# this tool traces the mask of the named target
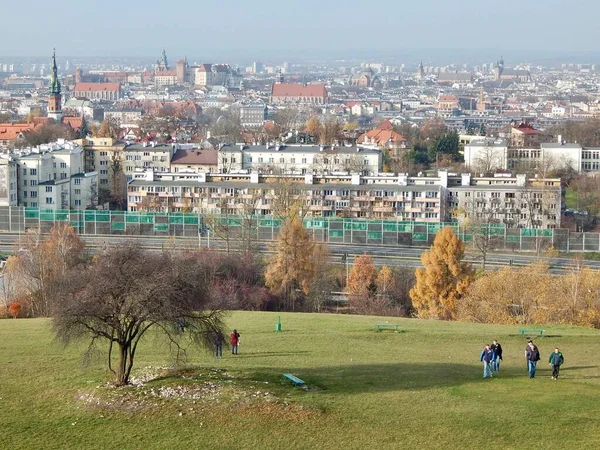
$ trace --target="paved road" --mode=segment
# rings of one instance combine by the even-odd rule
[[[337,244],[329,244],[328,248],[332,256],[332,262],[342,263],[342,254],[348,253],[348,262],[352,263],[354,257],[366,253],[372,255],[375,263],[379,265],[386,264],[393,266],[400,266],[417,267],[421,266],[420,258],[424,249],[412,247],[383,247]],[[160,250],[164,248],[185,248],[189,249],[208,246],[208,241],[205,237],[200,240],[194,238],[141,236],[89,235],[82,235],[83,240],[92,251],[101,251],[108,246],[121,244],[127,241],[138,241],[145,248],[153,250]],[[520,266],[530,264],[538,259],[535,255],[525,254],[503,254],[496,253],[487,255],[487,268],[492,269],[507,265]],[[18,249],[22,235],[11,233],[0,233],[0,252],[11,253]],[[576,266],[574,260],[569,258],[551,258],[543,257],[542,260],[548,264],[554,272],[558,273],[566,271]],[[466,260],[477,266],[481,264],[481,256],[475,253],[467,253]],[[271,243],[261,242],[256,245],[260,252],[268,254],[271,250]],[[211,248],[225,249],[225,242],[211,238],[210,243]],[[600,261],[585,261],[585,265],[592,268],[600,269]]]

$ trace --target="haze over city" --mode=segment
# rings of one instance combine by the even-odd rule
[[[562,0],[534,0],[526,2],[511,0],[499,2],[427,0],[411,2],[381,0],[373,4],[352,0],[343,2],[307,0],[300,3],[269,0],[220,2],[187,0],[172,6],[138,1],[125,2],[112,0],[101,2],[62,1],[58,9],[41,0],[28,1],[27,24],[14,20],[4,20],[2,34],[8,39],[0,51],[1,56],[43,56],[50,45],[59,49],[62,56],[113,56],[152,57],[158,49],[167,48],[171,54],[229,58],[283,56],[309,58],[348,58],[362,55],[400,57],[403,51],[435,55],[446,49],[458,50],[452,57],[461,59],[460,49],[466,50],[466,58],[483,54],[487,57],[513,53],[516,57],[537,55],[545,57],[572,52],[575,56],[596,51],[600,35],[596,20],[600,13],[600,4],[592,0],[577,1],[571,9]],[[5,17],[15,17],[20,14],[14,3],[4,6]]]

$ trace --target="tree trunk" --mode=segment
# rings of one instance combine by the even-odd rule
[[[128,345],[119,343],[119,361],[116,373],[116,386],[123,386],[128,384],[128,373],[127,369],[128,357]]]

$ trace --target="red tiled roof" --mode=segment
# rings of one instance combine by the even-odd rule
[[[455,102],[457,101],[457,97],[453,95],[441,95],[438,100],[440,102]]]
[[[324,84],[309,84],[305,85],[298,83],[277,83],[272,85],[272,97],[320,97],[324,98],[328,95]]]
[[[174,155],[172,159],[172,164],[209,165],[217,165],[218,159],[218,151],[214,150],[205,150],[194,149],[192,150],[177,150]]]
[[[76,117],[63,117],[63,123],[69,125],[72,129],[76,130],[80,129],[83,124],[83,119],[84,118],[75,116]]]
[[[87,92],[108,91],[120,91],[120,83],[77,83],[72,91],[77,92]]]
[[[389,120],[385,120],[379,127],[361,135],[357,140],[358,144],[369,143],[374,141],[378,146],[385,146],[389,142],[396,144],[401,144],[406,142],[406,138],[402,135],[393,130],[393,126]]]
[[[0,123],[0,140],[5,141],[3,140],[11,141],[17,138],[20,133],[31,130],[34,126],[31,124],[4,124]]]

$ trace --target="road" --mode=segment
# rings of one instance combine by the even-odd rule
[[[424,249],[412,247],[383,247],[342,244],[329,244],[328,248],[332,256],[332,262],[342,264],[342,255],[348,253],[348,261],[350,265],[355,257],[364,253],[368,253],[373,257],[375,264],[380,265],[421,267],[420,257]],[[82,238],[93,252],[101,251],[108,246],[119,245],[128,241],[135,241],[140,243],[143,248],[154,250],[160,250],[165,248],[194,249],[208,246],[208,238],[202,238],[200,242],[197,238],[142,236],[88,235],[81,235]],[[488,255],[486,265],[489,270],[509,265],[520,266],[531,264],[539,259],[534,255],[526,254],[509,254],[493,253]],[[541,260],[548,264],[554,273],[563,273],[575,267],[577,262],[570,258],[554,258],[542,257]],[[11,253],[18,249],[22,235],[14,233],[0,233],[0,253]],[[475,253],[468,252],[465,260],[476,266],[481,266],[481,256]],[[259,242],[256,247],[260,253],[270,253],[273,245],[267,242]],[[210,247],[224,250],[226,245],[223,241],[210,238]],[[585,266],[600,270],[600,261],[584,261]]]

